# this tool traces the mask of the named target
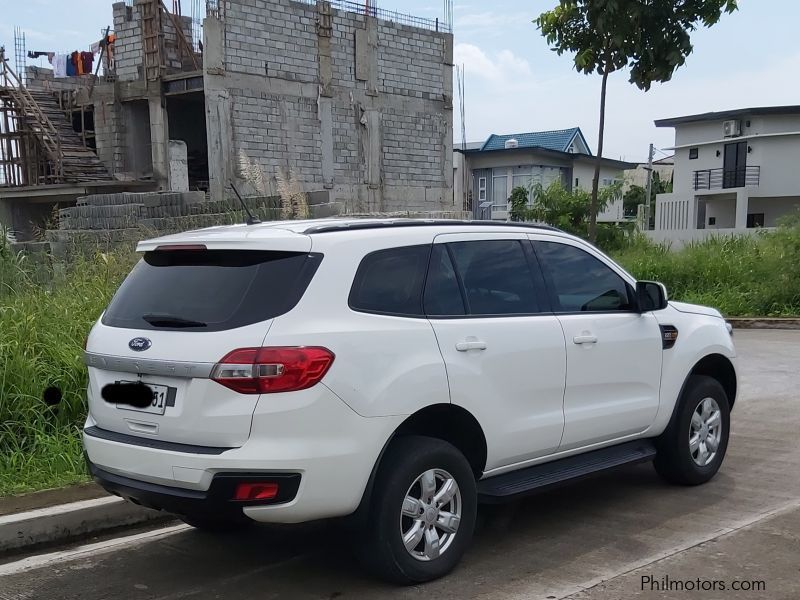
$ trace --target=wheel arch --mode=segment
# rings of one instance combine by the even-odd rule
[[[485,468],[488,452],[486,438],[482,428],[476,418],[464,408],[456,405],[440,403],[427,406],[407,417],[388,438],[377,457],[358,508],[351,517],[354,524],[362,523],[369,513],[375,481],[382,461],[386,451],[396,437],[406,435],[420,435],[440,439],[450,443],[462,452],[472,468],[476,481],[481,477]]]
[[[681,390],[681,396],[687,382],[692,376],[701,375],[710,377],[718,381],[725,391],[729,402],[729,408],[733,409],[736,397],[738,385],[736,371],[730,359],[720,353],[710,354],[705,356],[696,363],[687,377]]]
[[[462,407],[451,404],[434,404],[423,408],[407,418],[397,429],[393,435],[422,435],[447,441],[461,451],[471,466],[477,480],[481,477],[485,468],[488,450],[486,438],[482,428],[476,418],[468,411]]]

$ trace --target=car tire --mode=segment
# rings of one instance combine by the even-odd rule
[[[723,387],[717,380],[707,376],[692,376],[688,381],[681,396],[677,411],[667,429],[657,440],[657,453],[653,464],[660,476],[671,483],[682,485],[698,485],[709,481],[719,470],[727,449],[730,427],[730,411],[729,400]]]
[[[452,445],[439,439],[410,435],[396,438],[390,445],[381,463],[372,496],[371,510],[361,539],[367,542],[357,546],[356,551],[363,563],[377,576],[392,583],[407,585],[425,582],[444,576],[457,565],[470,543],[474,531],[477,508],[476,483],[472,468],[462,453]]]
[[[240,518],[223,518],[218,516],[199,514],[191,515],[177,515],[180,520],[196,529],[206,533],[221,535],[238,532],[253,525],[255,522],[244,517]]]

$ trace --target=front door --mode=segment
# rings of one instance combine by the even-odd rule
[[[726,144],[724,148],[723,183],[723,188],[729,188],[744,187],[746,177],[747,141],[734,143]]]
[[[534,236],[534,246],[548,285],[552,305],[564,330],[567,359],[567,379],[564,400],[565,426],[560,451],[564,451],[642,433],[653,423],[658,409],[662,358],[662,345],[659,325],[652,313],[640,314],[634,310],[631,285],[608,263],[587,246],[575,241],[545,241],[543,236]]]
[[[425,311],[433,327],[446,366],[452,403],[467,409],[483,426],[488,446],[486,471],[554,453],[559,446],[563,430],[563,397],[566,374],[565,344],[560,322],[548,309],[544,285],[526,234],[469,234],[441,234],[435,240],[425,293]]]

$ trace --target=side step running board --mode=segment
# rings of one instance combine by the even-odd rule
[[[498,503],[521,496],[542,491],[619,467],[652,460],[657,452],[652,440],[637,440],[622,444],[541,464],[481,480],[477,482],[478,500],[487,503]]]

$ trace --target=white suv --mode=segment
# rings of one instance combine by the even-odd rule
[[[715,309],[668,301],[661,284],[637,281],[597,249],[579,239],[547,227],[479,222],[395,220],[327,220],[218,227],[141,242],[137,250],[145,253],[92,330],[87,343],[89,413],[84,432],[85,451],[93,477],[109,491],[142,505],[173,512],[197,528],[222,529],[253,522],[294,523],[350,515],[367,525],[369,544],[356,549],[379,574],[398,582],[420,582],[442,576],[457,564],[472,538],[478,501],[500,502],[625,464],[653,460],[659,473],[672,482],[691,485],[707,482],[719,469],[728,443],[730,410],[736,397],[735,351],[729,327]]]

